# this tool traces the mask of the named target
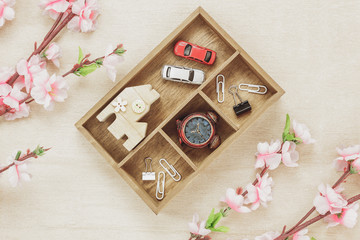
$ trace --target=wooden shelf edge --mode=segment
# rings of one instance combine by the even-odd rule
[[[177,152],[191,167],[194,171],[197,171],[198,168],[197,167],[190,159],[177,145],[162,129],[159,129],[160,134],[165,138],[165,139]]]
[[[106,160],[111,166],[116,167],[117,165],[117,163],[107,151],[98,143],[92,135],[88,132],[86,128],[85,128],[81,125],[76,124],[76,126],[78,129],[82,134],[95,148]]]
[[[222,119],[230,125],[235,132],[239,129],[236,125],[228,116],[224,114],[220,108],[203,92],[201,90],[200,95],[219,115]]]
[[[187,177],[186,179],[180,181],[183,182],[172,189],[172,190],[168,195],[165,195],[165,198],[160,202],[158,207],[159,211],[163,209],[170,201],[171,200],[187,186],[188,186],[195,177],[198,176],[199,172],[197,171],[198,172],[194,172],[188,176]],[[166,194],[166,192],[164,193]]]
[[[219,66],[218,67],[210,76],[208,76],[204,83],[196,90],[199,92],[201,92],[207,85],[211,83],[211,82],[217,75],[221,73],[221,71],[225,69],[237,56],[240,56],[240,53],[237,51],[232,55],[223,63]]]
[[[116,170],[128,184],[140,197],[156,215],[158,214],[160,210],[159,205],[161,204],[156,205],[153,200],[147,192],[130,176],[126,171],[121,168],[115,168]]]

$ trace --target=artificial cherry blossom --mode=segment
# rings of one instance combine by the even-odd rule
[[[4,118],[7,120],[14,120],[19,118],[28,117],[30,112],[30,108],[27,103],[23,103],[19,105],[19,109],[18,110],[14,109],[12,109],[3,114]],[[4,104],[3,103],[1,98],[0,101],[0,105]]]
[[[44,53],[45,58],[52,61],[56,67],[60,68],[60,63],[59,59],[61,56],[61,51],[60,46],[56,43],[54,42],[50,44],[48,48]]]
[[[22,181],[29,181],[31,180],[31,176],[27,171],[27,165],[26,163],[21,161],[17,161],[15,158],[17,154],[17,152],[14,152],[8,159],[8,160],[10,164],[14,163],[14,165],[8,169],[9,177],[9,181],[11,185],[11,186],[15,187]]]
[[[204,235],[208,235],[212,231],[205,228],[206,221],[201,221],[199,224],[199,216],[198,214],[194,214],[192,222],[189,222],[189,229],[192,234],[204,236]]]
[[[340,224],[343,225],[348,228],[353,228],[357,222],[358,213],[357,212],[359,208],[359,204],[357,203],[355,203],[343,209],[341,213],[337,214],[330,215],[326,217],[325,217],[324,221],[328,223],[328,227],[332,227],[336,226]]]
[[[272,194],[271,194],[273,182],[271,176],[270,178],[268,173],[266,173],[262,178],[259,173],[256,175],[258,182],[255,186],[252,184],[247,185],[246,189],[248,192],[247,196],[246,194],[245,204],[252,204],[251,206],[251,210],[256,210],[260,205],[260,204],[266,207],[267,207],[267,202],[272,200]]]
[[[99,10],[97,3],[97,0],[78,0],[74,2],[73,1],[72,12],[77,15],[68,23],[68,28],[75,31],[87,32],[94,31],[96,27],[96,19],[99,14],[98,10]]]
[[[1,27],[5,24],[5,20],[10,21],[14,19],[15,15],[15,13],[12,7],[14,6],[16,1],[14,0],[0,0],[0,27]]]
[[[42,78],[36,78],[34,82],[34,86],[31,91],[31,95],[38,104],[42,104],[46,110],[52,110],[54,106],[54,102],[63,102],[67,97],[67,91],[69,87],[65,80],[62,76],[58,76],[54,73],[49,79],[49,76]]]
[[[334,160],[334,166],[337,171],[343,171],[347,169],[348,167],[348,161],[350,161],[358,159],[360,156],[360,145],[353,145],[355,146],[351,146],[344,148],[336,148],[337,151],[340,156]]]
[[[44,14],[48,14],[51,18],[56,19],[59,15],[61,13],[66,12],[66,11],[71,5],[72,4],[68,2],[70,1],[64,0],[41,0],[40,4],[38,5],[44,10]]]
[[[39,74],[43,71],[46,71],[46,64],[41,58],[39,54],[32,56],[28,62],[24,59],[20,60],[17,64],[17,71],[20,76],[24,76],[24,84],[25,82],[26,91],[29,93],[31,89],[34,80],[37,76]]]
[[[342,209],[346,207],[348,203],[347,202],[342,196],[339,192],[342,192],[339,190],[334,190],[331,186],[322,184],[318,187],[319,192],[320,192],[315,198],[313,203],[316,208],[317,211],[322,215],[326,214],[329,210],[332,214],[338,214],[342,212]]]
[[[108,77],[114,82],[115,82],[117,73],[116,66],[122,61],[122,57],[117,54],[113,53],[113,51],[114,47],[111,45],[109,45],[105,53],[105,57],[102,64],[105,68],[107,72]]]
[[[280,153],[278,153],[281,147],[281,142],[277,139],[274,143],[273,141],[269,144],[268,142],[258,143],[257,148],[258,152],[256,153],[257,159],[256,158],[255,168],[262,168],[266,166],[268,166],[270,170],[276,169],[279,165],[281,162],[281,158],[282,158]]]
[[[286,167],[296,167],[299,165],[295,162],[297,162],[299,158],[299,153],[294,149],[296,149],[296,145],[294,142],[290,141],[285,141],[282,147],[282,161]]]
[[[351,163],[351,164],[353,171],[355,171],[360,174],[360,158],[357,159]]]
[[[121,97],[117,97],[117,99],[111,103],[115,108],[115,110],[114,108],[115,112],[119,112],[121,110],[123,112],[127,111],[126,110],[127,101],[126,100],[122,100],[122,98]]]
[[[228,188],[226,192],[226,196],[220,199],[222,200],[219,201],[225,202],[229,207],[237,212],[243,213],[247,213],[252,211],[247,207],[243,206],[244,202],[244,198],[241,194],[237,194],[237,193],[234,189],[230,188]]]
[[[266,232],[268,233],[264,233],[263,235],[255,237],[255,240],[273,240],[279,236],[280,236],[280,233],[278,232]]]
[[[293,128],[295,135],[295,137],[300,138],[304,144],[310,144],[315,142],[316,141],[312,138],[308,128],[305,124],[297,123],[294,119],[293,121]]]
[[[306,235],[308,233],[308,229],[304,229],[300,231],[295,233],[293,236],[292,240],[308,240],[312,239],[310,237]]]
[[[7,82],[11,76],[15,73],[15,70],[13,68],[7,67],[1,67],[0,70],[0,97],[3,96],[7,95],[11,90],[12,89],[11,87]]]
[[[9,93],[5,94],[3,98],[2,97],[2,102],[7,105],[11,108],[16,109],[14,110],[19,111],[20,109],[20,101],[24,100],[27,96],[28,95],[20,90],[23,88],[23,84],[19,83],[16,83]]]

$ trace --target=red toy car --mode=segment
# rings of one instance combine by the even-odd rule
[[[212,50],[203,47],[187,42],[181,40],[176,43],[174,50],[175,55],[179,56],[208,65],[212,65],[214,63],[216,56],[216,52]]]

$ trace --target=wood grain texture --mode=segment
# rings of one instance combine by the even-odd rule
[[[34,147],[39,143],[53,148],[44,159],[33,160],[29,170],[33,175],[33,181],[17,189],[10,188],[5,175],[0,178],[0,223],[1,239],[120,239],[188,239],[187,223],[196,211],[204,219],[213,207],[218,207],[219,198],[223,196],[227,187],[244,186],[256,176],[253,167],[257,142],[280,138],[286,113],[309,126],[317,143],[312,146],[300,146],[300,167],[295,169],[281,167],[271,174],[275,181],[274,200],[268,206],[248,215],[232,214],[221,223],[232,228],[227,235],[213,234],[215,240],[252,238],[270,230],[281,230],[284,224],[293,225],[311,206],[317,185],[321,183],[332,183],[340,176],[332,170],[332,161],[336,156],[335,147],[342,144],[346,145],[360,143],[360,116],[355,113],[360,111],[359,100],[360,53],[357,39],[360,39],[360,11],[358,1],[311,0],[267,1],[263,0],[241,1],[190,0],[178,1],[130,1],[101,1],[102,9],[97,32],[89,34],[65,32],[56,40],[63,48],[63,57],[60,73],[66,72],[77,59],[77,46],[96,57],[104,54],[106,44],[123,42],[128,51],[124,62],[119,68],[118,81],[133,68],[192,12],[201,5],[262,67],[286,90],[286,94],[265,113],[224,151],[198,176],[156,216],[104,159],[84,138],[73,125],[110,90],[115,94],[121,89],[111,90],[114,86],[103,71],[96,72],[85,79],[79,79],[74,76],[68,78],[70,86],[69,97],[64,104],[57,104],[54,112],[48,112],[33,104],[31,117],[25,120],[0,123],[0,158],[3,164],[12,149]],[[11,66],[32,51],[34,41],[40,41],[54,21],[42,15],[35,0],[16,1],[16,19],[0,29],[0,64]],[[343,227],[327,229],[322,222],[310,227],[310,234],[318,239],[357,239],[360,233],[359,224],[351,231]],[[346,186],[346,193],[353,196],[360,188],[358,177],[349,180]],[[29,25],[29,19],[37,19]]]

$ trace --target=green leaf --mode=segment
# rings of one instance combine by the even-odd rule
[[[312,240],[316,240],[313,236],[311,239]]]
[[[38,156],[43,156],[45,153],[45,151],[43,147],[40,147],[39,144],[33,152],[34,153]]]
[[[118,48],[115,52],[116,54],[120,56],[123,55],[126,51],[126,50],[122,48]]]
[[[350,168],[350,173],[352,174],[356,174],[360,172],[351,165]]]
[[[77,69],[75,73],[76,75],[78,74],[85,77],[86,76],[91,73],[95,71],[98,67],[99,66],[95,63],[94,63],[90,65],[86,65],[82,67]]]
[[[98,61],[97,59],[95,63],[99,66],[103,64],[103,59],[99,59]]]
[[[211,227],[215,217],[214,211],[216,210],[213,208],[206,222],[206,228],[207,228]]]
[[[225,233],[229,231],[230,229],[230,228],[225,226],[221,226],[217,228],[209,228],[211,231],[216,232],[221,232]]]
[[[221,212],[217,212],[219,213],[215,214],[214,220],[212,224],[213,227],[216,227],[216,224],[221,220],[223,216]]]
[[[286,136],[289,135],[290,131],[290,127],[291,123],[289,114],[286,114],[286,121],[283,133],[283,140],[285,143],[286,139]]]
[[[18,160],[20,158],[21,152],[22,151],[18,151],[16,155],[15,160]]]
[[[79,47],[79,53],[78,60],[78,64],[80,64],[84,57],[83,52],[80,46]]]

